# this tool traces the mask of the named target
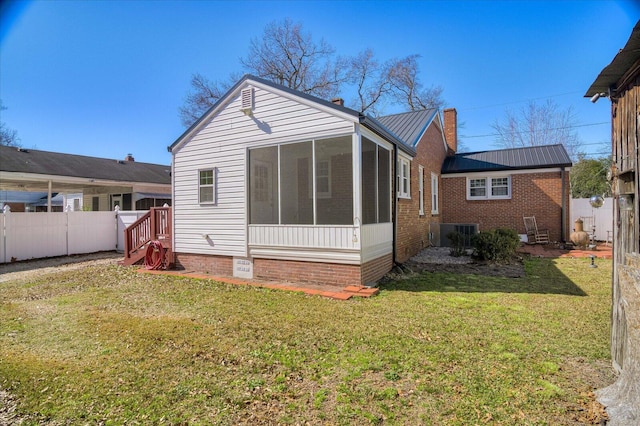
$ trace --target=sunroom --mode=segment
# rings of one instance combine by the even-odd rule
[[[393,252],[392,195],[393,146],[372,132],[362,129],[366,133],[357,133],[334,137],[312,139],[300,142],[276,144],[248,149],[248,249],[250,257],[359,265]]]

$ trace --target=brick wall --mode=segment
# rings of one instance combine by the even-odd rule
[[[439,190],[439,199],[440,205],[439,214],[431,215],[431,171],[439,176],[446,153],[445,145],[439,125],[434,122],[426,131],[417,147],[417,154],[411,163],[410,179],[411,191],[411,199],[397,199],[396,261],[400,263],[405,262],[423,248],[429,245],[429,223],[440,223],[441,217],[443,196],[442,179],[440,179]],[[424,166],[424,216],[419,215],[419,165]]]
[[[361,284],[361,273],[360,266],[356,265],[350,265],[326,263],[293,261],[255,258],[254,261],[254,278],[259,279],[305,283],[314,283],[339,286],[356,285]]]
[[[481,231],[502,227],[515,229],[519,234],[526,234],[522,216],[535,216],[539,229],[549,229],[551,241],[561,241],[562,199],[562,181],[560,172],[517,174],[511,175],[512,187],[512,198],[507,200],[466,200],[466,177],[445,178],[441,179],[443,196],[441,201],[442,223],[478,223]],[[570,218],[569,179],[569,173],[565,171],[565,204],[566,212],[564,240],[567,240],[571,229],[569,225]]]
[[[175,253],[175,261],[176,267],[191,271],[220,275],[231,276],[233,275],[233,258],[226,256],[215,256],[195,254],[185,253]]]
[[[288,282],[311,283],[340,286],[372,284],[382,278],[393,266],[392,254],[389,254],[368,262],[362,266],[327,263],[264,259],[258,258],[254,259],[254,278],[267,280]],[[226,256],[217,256],[182,253],[176,253],[176,267],[195,272],[206,273],[213,275],[228,276],[233,276],[233,258]]]
[[[443,117],[444,125],[445,137],[449,150],[449,155],[454,155],[457,150],[457,112],[455,108],[449,108],[443,110]]]
[[[371,285],[379,280],[388,272],[393,268],[393,254],[389,254],[365,263],[361,268],[361,284],[366,285]]]

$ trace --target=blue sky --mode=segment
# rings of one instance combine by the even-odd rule
[[[212,79],[226,80],[231,72],[242,72],[238,59],[246,55],[251,37],[259,37],[268,23],[288,17],[301,24],[317,40],[324,38],[341,55],[354,55],[370,46],[380,60],[420,54],[421,80],[425,85],[442,85],[446,106],[457,108],[461,137],[467,150],[496,149],[491,123],[505,115],[505,109],[519,110],[531,99],[541,103],[550,98],[562,108],[573,107],[584,148],[590,155],[606,154],[610,140],[610,102],[604,98],[594,105],[583,95],[596,77],[624,45],[640,16],[640,8],[635,1],[406,1],[124,1],[43,0],[5,3],[0,8],[0,97],[6,108],[0,118],[10,128],[17,130],[23,146],[28,148],[118,159],[131,152],[138,161],[167,164],[172,160],[166,148],[184,132],[177,113],[189,88],[191,74],[198,72]]]

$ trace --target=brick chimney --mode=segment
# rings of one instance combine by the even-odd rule
[[[124,160],[124,161],[129,162],[134,162],[135,160],[131,153],[128,153]]]
[[[339,97],[336,97],[331,99],[331,103],[341,106],[344,106],[344,99]]]
[[[448,155],[454,155],[457,150],[457,112],[455,108],[448,108],[443,111],[444,127],[445,140],[449,149]]]

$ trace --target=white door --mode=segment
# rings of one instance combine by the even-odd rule
[[[121,211],[122,209],[122,195],[112,195],[111,198],[111,210],[115,210],[115,207],[118,206]]]

